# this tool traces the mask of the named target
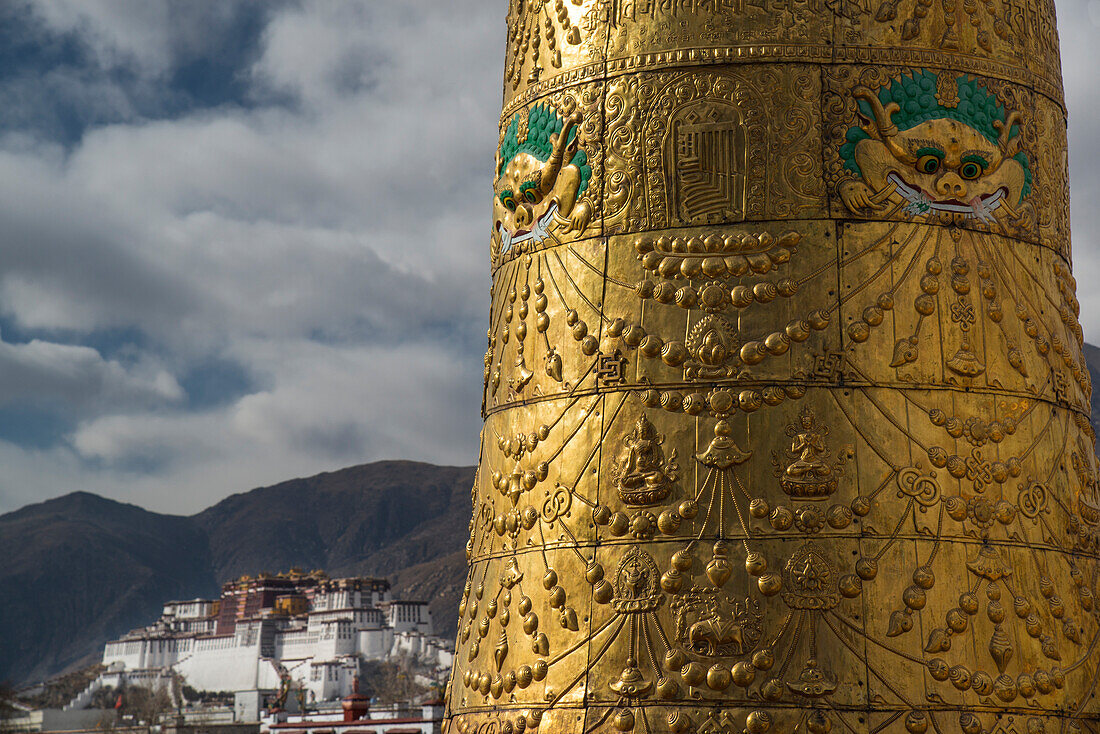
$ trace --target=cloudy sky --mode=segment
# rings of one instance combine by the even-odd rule
[[[399,457],[458,464],[475,463],[488,294],[487,253],[490,177],[500,101],[506,0],[383,0],[302,2],[211,0],[6,0],[0,4],[0,511],[81,489],[164,511],[191,513],[235,491],[370,460]],[[1089,159],[1100,149],[1100,93],[1091,56],[1100,33],[1100,0],[1058,2],[1070,123],[1076,265],[1089,340],[1100,343],[1099,167]]]

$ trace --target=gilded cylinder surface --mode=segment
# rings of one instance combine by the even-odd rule
[[[1069,251],[1066,131],[1053,3],[1048,0],[512,0],[490,245],[493,288],[485,367],[485,419],[447,719],[451,733],[588,732],[797,732],[1026,733],[1096,730],[1098,496],[1086,370]]]

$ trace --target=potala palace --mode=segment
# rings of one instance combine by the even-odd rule
[[[158,621],[106,644],[103,657],[104,673],[79,697],[89,700],[100,687],[127,684],[153,685],[177,677],[195,690],[227,692],[274,691],[290,686],[317,702],[348,696],[361,661],[410,656],[425,664],[449,669],[452,661],[451,643],[434,636],[427,602],[392,600],[387,580],[363,577],[331,579],[322,572],[302,573],[294,570],[288,574],[245,576],[224,585],[220,599],[167,602]],[[78,699],[70,707],[81,708],[87,703]]]

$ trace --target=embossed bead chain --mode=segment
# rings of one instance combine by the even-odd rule
[[[456,666],[446,696],[451,734],[589,733],[786,734],[796,732],[1026,734],[1098,731],[1100,497],[1078,302],[1070,262],[1065,121],[1053,5],[1047,0],[510,0],[503,108],[494,174],[489,253],[493,284],[484,368],[484,428],[467,553],[470,568],[459,611]]]

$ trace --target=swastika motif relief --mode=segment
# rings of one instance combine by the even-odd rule
[[[494,176],[489,255],[493,279],[484,376],[484,419],[453,676],[446,695],[451,734],[592,733],[776,734],[846,732],[1013,734],[1100,732],[1095,690],[1100,671],[1100,497],[1076,286],[1070,263],[1066,140],[1053,5],[1035,0],[513,0],[508,16],[504,106]]]

